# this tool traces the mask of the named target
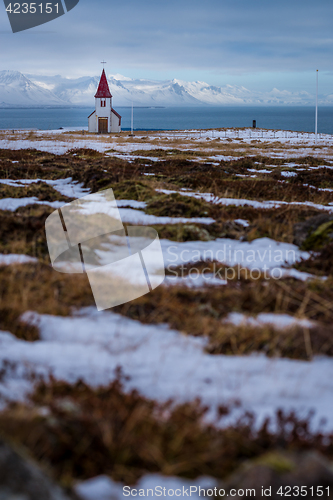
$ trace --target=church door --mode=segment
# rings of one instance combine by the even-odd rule
[[[101,133],[108,133],[108,118],[99,118],[98,121],[98,132]]]

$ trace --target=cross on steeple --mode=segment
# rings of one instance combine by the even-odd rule
[[[104,60],[100,63],[103,64],[103,68],[104,70],[104,66],[106,63]]]

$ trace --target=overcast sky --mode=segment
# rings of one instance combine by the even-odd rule
[[[100,74],[103,57],[107,62],[106,71],[114,74],[118,73],[134,78],[200,80],[214,85],[237,84],[252,89],[265,90],[278,89],[314,91],[316,68],[320,71],[320,91],[327,94],[333,92],[333,0],[201,0],[80,0],[79,4],[71,11],[63,16],[40,27],[13,34],[2,1],[0,7],[0,19],[1,69],[19,70],[24,73],[60,75],[72,77]]]

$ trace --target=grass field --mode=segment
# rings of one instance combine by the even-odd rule
[[[33,456],[66,488],[105,473],[113,481],[132,485],[151,473],[194,480],[204,475],[227,487],[244,482],[246,467],[266,466],[277,480],[298,484],[300,474],[297,463],[309,453],[319,453],[329,469],[333,454],[333,334],[333,142],[330,136],[320,136],[316,143],[312,135],[290,132],[242,129],[137,133],[133,138],[124,133],[113,136],[96,136],[83,132],[0,131],[0,373],[1,433]],[[86,274],[61,274],[51,268],[45,234],[45,220],[54,210],[76,198],[112,187],[124,225],[150,225],[158,231],[164,256],[166,281],[147,295],[98,314]],[[300,477],[310,486],[322,477],[317,476]]]

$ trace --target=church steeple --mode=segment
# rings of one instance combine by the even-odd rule
[[[95,93],[95,98],[112,98],[112,97],[107,80],[104,68],[103,69],[101,77],[97,91],[96,95]]]
[[[95,97],[95,110],[88,118],[88,131],[94,133],[119,133],[121,130],[121,116],[112,108],[112,97],[105,72],[104,67],[103,69],[98,88]],[[103,60],[103,66],[105,63]]]

